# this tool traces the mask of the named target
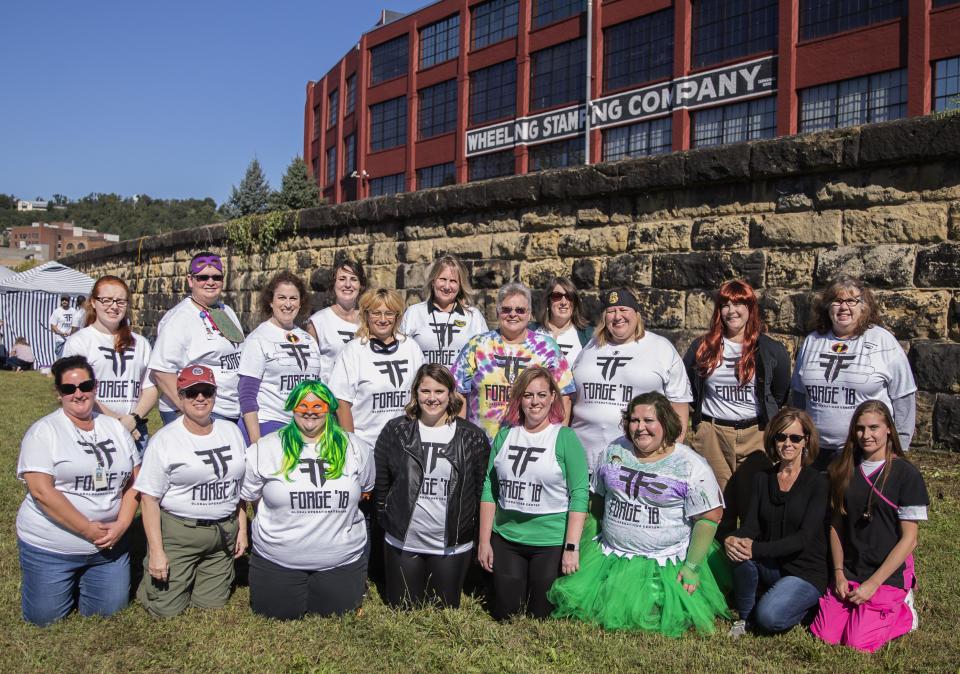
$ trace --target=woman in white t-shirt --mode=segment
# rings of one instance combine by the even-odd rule
[[[687,423],[689,410],[688,403],[693,400],[688,378],[681,359],[672,343],[664,337],[645,330],[638,301],[630,290],[622,288],[605,292],[602,297],[603,315],[595,336],[581,352],[573,366],[573,374],[577,389],[571,425],[586,449],[591,472],[595,469],[606,447],[622,435],[622,411],[632,398],[641,393],[656,391],[666,396],[681,420],[681,433],[677,440],[682,442]]]
[[[289,271],[282,271],[272,277],[260,294],[260,307],[262,314],[270,316],[247,336],[244,343],[239,370],[239,394],[245,440],[253,443],[262,436],[277,430],[290,421],[290,413],[283,408],[289,394],[301,381],[319,378],[320,355],[316,341],[309,333],[296,325],[306,310],[306,286],[299,277]]]
[[[110,615],[128,605],[130,579],[129,556],[124,535],[137,510],[136,493],[130,488],[141,461],[130,435],[116,419],[95,412],[96,383],[92,366],[81,356],[69,356],[56,361],[51,369],[61,408],[37,420],[23,436],[16,475],[27,484],[27,493],[15,518],[20,563],[22,612],[24,619],[42,627],[63,618],[76,606],[82,615]]]
[[[359,313],[358,304],[360,296],[367,289],[367,281],[364,269],[361,263],[345,257],[338,257],[334,264],[332,284],[334,303],[330,306],[314,313],[304,328],[317,342],[320,354],[320,379],[327,384],[337,357],[347,343],[353,339],[359,327]]]
[[[340,424],[345,430],[355,433],[371,449],[387,421],[401,414],[409,400],[411,380],[423,362],[423,354],[415,341],[402,334],[398,328],[400,315],[403,309],[403,300],[397,291],[390,289],[371,289],[364,293],[359,302],[360,324],[356,338],[346,345],[337,358],[328,385],[338,400],[337,417]]]
[[[245,467],[245,444],[237,424],[211,417],[218,389],[212,369],[194,363],[178,373],[176,386],[183,415],[160,429],[150,440],[135,487],[141,494],[142,519],[148,545],[143,577],[136,596],[151,615],[158,617],[176,616],[191,606],[208,609],[223,607],[229,598],[234,575],[234,560],[247,550],[246,510],[240,496]]]
[[[591,339],[593,330],[583,312],[582,303],[574,284],[567,277],[554,277],[545,285],[536,324],[531,324],[532,329],[548,334],[556,341],[568,363],[574,363],[581,350]]]
[[[359,505],[373,489],[374,467],[371,451],[352,434],[344,431],[336,421],[337,400],[323,383],[309,379],[296,386],[286,399],[286,409],[292,413],[293,420],[276,432],[266,435],[249,447],[242,497],[257,505],[252,527],[253,551],[250,563],[250,602],[253,613],[277,619],[296,619],[308,614],[341,615],[359,608],[366,589],[367,567],[367,529]]]
[[[487,323],[478,309],[472,305],[472,293],[467,272],[460,260],[454,256],[445,255],[438,258],[431,267],[423,291],[428,300],[406,307],[399,330],[415,341],[423,352],[425,362],[443,365],[449,369],[463,346],[472,336],[488,331]]]
[[[146,417],[157,402],[158,391],[149,374],[148,364],[152,350],[147,339],[131,330],[129,315],[130,290],[126,283],[118,277],[107,275],[98,279],[92,290],[89,302],[91,310],[86,324],[68,338],[63,355],[83,355],[93,367],[98,385],[96,404],[98,411],[119,421],[134,439],[141,454],[146,446],[148,438]]]
[[[893,335],[882,327],[877,303],[872,293],[861,280],[842,274],[824,290],[814,308],[816,327],[805,339],[798,352],[791,385],[793,405],[808,412],[820,432],[821,444],[816,467],[822,470],[838,455],[844,444],[852,414],[859,404],[871,399],[882,401],[892,413],[902,449],[909,449],[915,425],[917,388],[906,354]]]

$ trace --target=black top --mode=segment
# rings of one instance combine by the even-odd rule
[[[870,520],[864,517],[871,490],[858,465],[854,470],[844,498],[847,513],[842,522],[842,531],[838,532],[842,538],[844,551],[844,574],[848,580],[862,583],[876,571],[899,541],[901,533],[899,511],[874,494]],[[929,499],[925,484],[919,470],[906,460],[896,458],[891,465],[889,478],[881,490],[882,468],[869,477],[877,490],[898,507],[929,505]],[[901,565],[883,584],[905,589],[903,577],[904,565]]]
[[[789,491],[783,492],[779,486],[776,466],[755,475],[753,496],[742,524],[732,535],[753,539],[753,558],[771,561],[778,565],[783,575],[799,577],[809,582],[822,592],[827,587],[828,578],[826,521],[829,484],[826,476],[809,466],[803,468]]]

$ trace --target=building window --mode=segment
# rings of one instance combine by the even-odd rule
[[[315,181],[319,182],[319,157],[313,157],[311,162],[312,170],[312,176]]]
[[[800,107],[799,122],[800,133],[897,119],[906,116],[907,90],[907,69],[901,69],[799,90]]]
[[[740,103],[736,103],[695,112],[693,116],[693,147],[705,147],[765,138],[773,138],[776,134],[776,98],[772,96]]]
[[[799,11],[799,31],[800,39],[808,39],[833,34],[903,16],[906,12],[906,0],[801,0]]]
[[[328,127],[336,125],[339,111],[339,90],[337,89],[330,93],[328,99]]]
[[[942,111],[956,109],[960,109],[960,56],[934,62],[934,111]]]
[[[371,85],[375,85],[393,78],[405,75],[408,69],[408,35],[404,35],[374,47],[370,49],[371,67]]]
[[[350,75],[346,81],[346,97],[344,114],[348,115],[354,112],[356,99],[356,75]]]
[[[407,122],[407,103],[405,95],[370,106],[371,126],[371,151],[378,151],[398,146],[405,145],[407,138],[406,130]]]
[[[671,8],[615,25],[604,30],[604,90],[618,89],[671,75],[673,66],[674,38],[674,14]]]
[[[397,174],[369,179],[370,192],[369,196],[373,197],[399,193],[405,191],[404,180],[404,173]]]
[[[321,130],[321,122],[322,110],[320,105],[316,105],[313,110],[314,115],[313,124],[313,139],[319,138]]]
[[[603,134],[603,161],[614,161],[629,157],[646,156],[670,152],[672,148],[672,121],[670,116],[658,119],[605,130]]]
[[[513,149],[486,154],[468,159],[468,180],[473,181],[513,175],[515,171],[515,162]]]
[[[454,131],[456,127],[457,113],[457,81],[453,79],[419,90],[418,125],[419,138],[423,139]]]
[[[586,0],[534,0],[532,20],[532,25],[534,29],[539,28],[586,11]]]
[[[529,149],[528,157],[529,172],[579,165],[584,164],[585,142],[580,136],[570,139],[534,146]]]
[[[518,0],[490,0],[492,1],[471,7],[472,49],[478,49],[512,37],[516,37],[518,25]]]
[[[474,124],[485,121],[514,116],[516,108],[516,63],[512,60],[475,71],[470,73],[470,123]]]
[[[423,28],[420,32],[420,55],[419,68],[424,69],[457,57],[459,49],[459,15],[454,15],[446,19]]]
[[[537,110],[566,103],[579,102],[585,100],[585,41],[581,38],[538,51],[531,55],[531,72],[530,105],[531,110]]]
[[[423,168],[417,170],[417,189],[424,189],[438,187],[455,184],[456,180],[456,171],[454,162],[449,162]]]
[[[778,21],[777,0],[696,0],[692,6],[693,65],[698,67],[738,58],[745,55],[777,49]]]
[[[336,146],[326,149],[326,184],[329,186],[335,182],[336,178]]]
[[[356,138],[355,134],[349,134],[344,140],[344,159],[345,163],[344,174],[350,176],[356,169]]]
[[[948,6],[948,5],[960,3],[960,0],[933,0],[933,7]]]

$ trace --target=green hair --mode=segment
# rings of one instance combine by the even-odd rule
[[[338,406],[338,401],[327,386],[318,380],[307,380],[298,384],[287,397],[284,407],[286,411],[291,412],[308,395],[312,393],[329,405],[329,409],[324,428],[316,444],[318,456],[324,461],[326,479],[336,479],[342,476],[345,462],[348,439],[346,433],[339,424],[334,413]],[[275,475],[283,474],[287,482],[291,481],[290,474],[298,467],[305,440],[295,421],[291,419],[289,423],[280,429],[279,433],[283,454],[282,467]]]

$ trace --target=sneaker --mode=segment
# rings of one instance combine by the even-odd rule
[[[746,622],[745,620],[736,620],[731,627],[728,632],[728,637],[735,639],[739,638],[746,634],[747,631]]]

